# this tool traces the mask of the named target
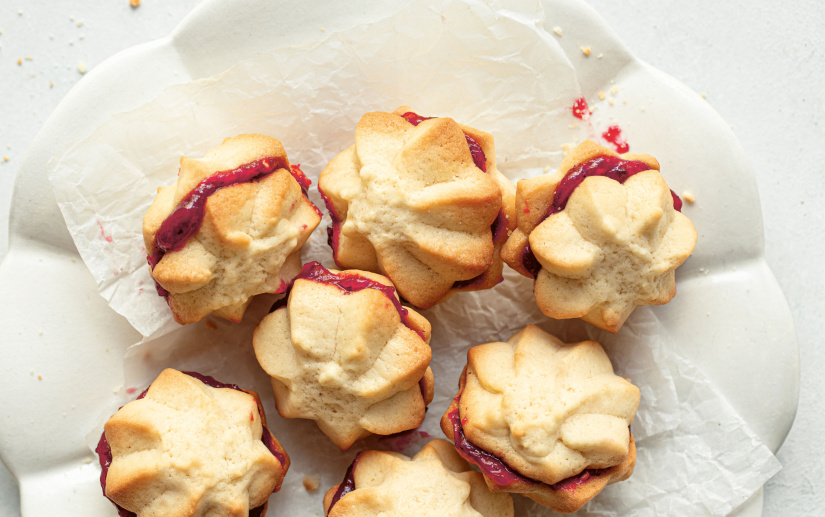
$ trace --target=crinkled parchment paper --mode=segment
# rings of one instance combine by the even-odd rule
[[[281,492],[270,500],[272,515],[320,515],[322,492],[341,479],[356,451],[376,447],[414,453],[429,436],[442,437],[437,422],[455,393],[468,346],[505,339],[528,323],[537,323],[568,341],[594,336],[604,344],[619,374],[629,377],[642,390],[642,402],[633,426],[638,448],[637,470],[630,480],[610,487],[579,513],[590,515],[724,515],[743,502],[780,468],[776,459],[699,370],[674,349],[651,308],[639,309],[617,336],[597,332],[582,322],[557,322],[542,316],[534,304],[531,282],[508,270],[504,282],[491,291],[459,294],[423,314],[432,322],[436,396],[421,429],[398,436],[364,440],[345,453],[337,450],[310,421],[281,419],[276,413],[267,377],[256,363],[251,345],[251,331],[276,297],[263,295],[251,306],[241,325],[213,318],[179,329],[163,300],[155,294],[144,251],[140,224],[158,186],[173,183],[180,155],[199,156],[226,137],[252,131],[280,138],[293,163],[299,163],[315,185],[321,168],[352,141],[355,125],[363,113],[407,104],[423,115],[446,115],[495,134],[499,169],[512,180],[539,174],[560,164],[562,145],[594,136],[590,125],[574,119],[569,108],[580,94],[575,70],[554,38],[541,28],[544,15],[538,2],[508,2],[508,8],[479,2],[443,1],[432,3],[417,2],[378,22],[320,36],[314,43],[274,50],[239,63],[221,75],[171,87],[151,102],[134,111],[115,115],[91,136],[54,157],[48,170],[60,207],[81,254],[113,309],[126,317],[147,339],[129,349],[125,359],[126,385],[117,404],[128,402],[166,366],[197,371],[258,390],[268,411],[270,426],[294,461]],[[332,266],[331,252],[325,242],[326,217],[303,251],[303,258]],[[518,515],[549,515],[554,513],[517,496]],[[118,408],[116,403],[104,410],[89,436],[90,445],[97,442],[104,419]],[[304,490],[304,475],[320,478],[321,488],[314,493]],[[314,186],[309,197],[322,207]]]

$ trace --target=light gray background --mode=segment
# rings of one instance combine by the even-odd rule
[[[707,101],[729,122],[752,161],[761,196],[767,258],[790,304],[799,337],[802,376],[799,412],[793,428],[778,456],[785,468],[766,485],[765,516],[810,514],[820,511],[825,503],[825,480],[820,474],[825,454],[817,439],[825,426],[825,412],[817,395],[825,392],[825,347],[818,341],[825,333],[825,271],[825,49],[825,3],[818,0],[773,1],[757,0],[713,1],[589,0],[638,56],[707,96]],[[8,212],[15,176],[26,150],[51,112],[82,75],[77,69],[81,61],[89,70],[122,49],[167,35],[200,0],[144,0],[139,9],[130,8],[128,0],[88,0],[77,5],[49,0],[0,0],[0,198],[0,257],[7,251]],[[0,516],[20,516],[19,501],[15,479],[0,464]]]

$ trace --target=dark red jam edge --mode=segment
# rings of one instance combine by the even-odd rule
[[[374,289],[380,291],[392,302],[400,316],[402,323],[424,339],[424,333],[410,324],[407,309],[402,306],[396,295],[395,287],[385,285],[354,273],[332,273],[317,262],[309,262],[303,266],[301,271],[286,287],[284,297],[274,303],[269,312],[273,312],[286,307],[295,281],[299,279],[303,279],[335,286],[346,294],[350,294],[366,289]]]
[[[162,223],[155,237],[151,252],[147,257],[150,268],[154,269],[166,253],[181,250],[185,245],[199,230],[205,216],[206,203],[209,197],[220,189],[238,184],[258,181],[270,175],[278,169],[287,168],[300,186],[304,196],[309,202],[307,190],[312,183],[301,170],[299,165],[294,165],[288,168],[285,159],[278,157],[267,157],[242,165],[235,169],[218,172],[204,179],[184,197]],[[158,294],[166,298],[170,294],[155,280]],[[320,210],[310,202],[317,213],[321,215]]]
[[[568,171],[556,187],[553,196],[553,200],[542,220],[565,209],[570,197],[577,187],[587,178],[593,176],[603,176],[614,180],[622,184],[629,178],[640,172],[651,170],[650,166],[641,161],[633,160],[624,160],[616,156],[603,155],[591,159],[577,165]],[[522,252],[521,258],[522,265],[535,279],[541,267],[539,263],[528,244]],[[671,190],[674,209],[681,212],[682,204],[681,199]]]
[[[447,414],[453,428],[453,440],[457,450],[464,459],[480,468],[484,474],[499,486],[505,487],[514,483],[519,482],[530,485],[544,484],[553,490],[573,490],[584,483],[593,478],[605,473],[609,469],[585,469],[581,473],[564,479],[554,484],[546,484],[520,474],[498,457],[487,451],[480,448],[468,440],[463,430],[462,422],[459,416],[459,408],[460,394],[454,398],[455,408]]]
[[[111,448],[106,438],[104,430],[95,451],[99,457],[99,462],[102,470],[100,478],[100,484],[105,497],[106,478],[113,459]],[[187,371],[181,371],[183,373],[192,377],[213,388],[228,388],[247,393],[235,384],[226,384],[216,380],[212,377],[195,372]],[[271,434],[266,425],[262,425],[263,429],[262,438],[262,442],[283,467],[286,461],[285,456],[277,450]],[[110,500],[117,508],[120,517],[136,517],[136,514],[123,508]],[[266,503],[249,511],[249,517],[260,517],[263,513]],[[136,400],[143,399],[148,392],[149,386],[140,393]],[[280,487],[280,484],[273,492],[277,491]]]
[[[335,493],[327,510],[327,516],[331,511],[333,506],[345,495],[355,490],[354,470],[363,451],[357,454],[347,470],[343,479]]]
[[[486,155],[478,142],[471,136],[465,132],[464,133],[465,139],[469,147],[474,164],[482,171],[486,173]],[[400,116],[415,127],[425,120],[429,120],[438,117],[424,117],[412,112],[406,112]]]

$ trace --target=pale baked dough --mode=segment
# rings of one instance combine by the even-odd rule
[[[534,293],[538,305],[544,314],[555,319],[579,318],[610,332],[616,333],[636,306],[666,304],[676,294],[675,271],[693,251],[698,234],[688,218],[674,208],[671,193],[659,170],[659,163],[649,155],[628,153],[621,156],[590,141],[584,141],[567,156],[556,173],[518,181],[516,210],[518,225],[502,249],[501,255],[506,263],[524,275],[532,277],[521,261],[528,243],[541,267],[536,279]],[[573,192],[564,210],[547,216],[556,187],[569,170],[598,156],[616,156],[629,161],[638,160],[648,165],[650,170],[635,174],[622,183],[609,178],[596,176],[586,178]]]
[[[254,330],[253,345],[259,363],[270,376],[278,410],[282,417],[311,419],[340,449],[347,449],[357,440],[373,434],[387,435],[417,427],[424,419],[426,407],[433,397],[433,375],[429,367],[431,352],[429,345],[430,325],[426,318],[407,308],[408,327],[404,323],[396,307],[382,291],[369,288],[349,293],[336,286],[298,277],[290,291],[287,305],[267,315]],[[393,286],[387,278],[373,273],[352,270],[341,272],[332,273],[364,277],[384,285]]]
[[[198,233],[179,251],[167,253],[154,268],[152,273],[155,280],[170,293],[167,300],[175,318],[179,323],[193,323],[212,313],[239,322],[254,295],[276,291],[282,284],[281,271],[285,266],[291,272],[286,281],[300,269],[300,249],[320,221],[320,215],[291,174],[286,153],[278,140],[263,135],[247,134],[227,139],[200,159],[182,157],[179,173],[174,185],[159,188],[155,199],[144,218],[143,231],[147,254],[152,255],[156,235],[161,225],[183,198],[203,180],[218,172],[229,171],[263,158],[277,158],[285,165],[262,180],[224,187],[208,198],[205,217]]]
[[[391,113],[375,112],[364,115],[356,128],[354,145],[342,152],[325,167],[319,179],[319,188],[331,211],[341,222],[337,249],[332,250],[339,268],[375,271],[390,277],[402,297],[417,307],[428,308],[456,290],[488,289],[500,282],[502,266],[498,251],[502,242],[494,242],[491,225],[503,211],[504,236],[516,226],[513,214],[514,192],[512,185],[496,168],[494,140],[491,134],[459,124],[447,117],[425,120],[416,127],[400,116],[413,110],[404,106]],[[475,165],[464,133],[478,142],[486,157],[486,173]],[[476,278],[472,285],[453,285]]]
[[[284,464],[261,442],[264,430],[255,395],[229,388],[213,388],[190,376],[172,369],[166,369],[152,384],[144,398],[125,404],[105,425],[105,435],[111,449],[113,459],[106,478],[106,496],[120,506],[142,517],[177,517],[184,515],[195,517],[223,516],[246,517],[250,509],[264,505],[273,491],[280,486],[289,464],[288,458],[278,442],[272,438],[276,448],[284,456]]]
[[[494,455],[522,476],[539,483],[516,483],[502,487],[487,478],[490,489],[522,493],[560,512],[574,511],[598,493],[605,485],[630,477],[635,463],[635,446],[629,428],[640,401],[640,390],[627,380],[614,374],[611,363],[600,344],[594,341],[566,344],[535,326],[529,325],[506,341],[472,347],[468,352],[468,363],[461,379],[457,406],[455,400],[442,419],[442,428],[449,438],[453,439],[453,428],[448,415],[457,408],[465,436],[472,444]],[[574,490],[556,490],[549,486],[581,473],[587,469],[610,469]]]
[[[460,457],[450,443],[444,440],[437,439],[429,442],[413,459],[398,453],[371,450],[361,453],[353,470],[355,489],[339,499],[330,512],[330,505],[339,485],[333,486],[324,497],[324,507],[329,517],[377,517],[381,516],[406,517],[512,517],[514,513],[512,498],[509,494],[490,492],[486,486],[481,475],[470,468],[469,464]]]

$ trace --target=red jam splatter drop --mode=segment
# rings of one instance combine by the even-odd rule
[[[553,200],[542,221],[548,217],[563,210],[573,192],[587,177],[596,176],[604,176],[623,184],[628,178],[636,174],[651,169],[645,162],[625,160],[614,156],[598,156],[580,164],[568,171],[556,187],[553,196]],[[541,267],[530,248],[528,244],[522,252],[521,261],[524,268],[535,278]],[[674,209],[681,212],[682,200],[671,190]]]
[[[602,137],[608,142],[612,144],[616,152],[621,154],[629,152],[629,146],[626,140],[621,136],[622,130],[618,125],[610,125],[606,131],[602,133]]]
[[[424,339],[424,332],[412,326],[410,322],[407,309],[403,307],[397,297],[395,288],[353,273],[332,273],[317,262],[311,262],[304,265],[301,271],[287,286],[284,297],[274,303],[269,312],[273,312],[286,307],[295,281],[299,279],[303,279],[335,286],[347,294],[353,293],[366,289],[374,289],[380,291],[390,300],[399,314],[402,323]]]
[[[107,474],[113,459],[111,448],[104,431],[95,450],[99,457],[99,462],[102,470],[100,478],[101,487],[105,496]],[[181,373],[188,375],[213,388],[227,388],[246,392],[236,385],[221,383],[212,377],[195,372],[183,371]],[[283,467],[287,459],[278,450],[266,425],[262,425],[263,429],[261,441],[278,460]],[[119,517],[136,517],[136,514],[123,508],[112,501],[116,505]],[[260,517],[266,504],[249,510],[249,517]],[[136,400],[143,399],[148,392],[149,386],[140,393]],[[126,393],[134,393],[135,389],[131,387]],[[256,401],[261,412],[260,401]],[[279,489],[280,485],[275,488],[273,493]]]
[[[579,119],[584,120],[588,120],[590,116],[590,111],[586,100],[583,96],[574,101],[574,103],[571,109],[573,116]]]

